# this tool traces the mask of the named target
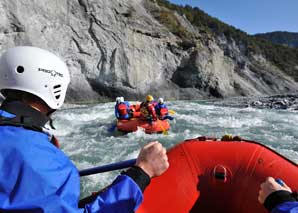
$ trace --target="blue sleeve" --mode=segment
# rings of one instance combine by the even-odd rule
[[[1,117],[10,118],[14,118],[17,116],[15,115],[10,113],[3,110],[0,110],[0,115]]]
[[[125,101],[126,106],[127,106],[129,109],[130,105],[128,101]]]
[[[21,127],[9,126],[0,126],[0,165],[1,169],[0,176],[0,212],[79,212],[78,207],[78,200],[80,193],[80,181],[78,172],[76,168],[64,153],[49,142],[49,136],[44,133],[25,129]]]
[[[91,213],[95,212],[106,213],[131,213],[135,211],[139,206],[143,200],[143,195],[141,190],[137,184],[127,175],[119,175],[116,179],[112,184],[99,195],[97,196],[96,200],[90,203],[85,206],[85,212]]]
[[[285,202],[275,207],[271,212],[272,213],[294,213],[298,212],[298,202]]]
[[[115,114],[116,118],[119,118],[120,117],[117,107],[117,105],[115,105]]]

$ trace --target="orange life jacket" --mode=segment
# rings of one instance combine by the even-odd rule
[[[144,104],[144,101],[141,105],[141,110],[140,108],[141,114],[141,118],[145,119],[149,119],[151,116],[153,120],[156,120],[157,117],[156,116],[155,108],[153,104],[146,102]]]
[[[132,115],[133,118],[139,118],[141,116],[141,112],[139,111],[135,112],[133,112]]]
[[[166,108],[161,108],[160,111],[160,116],[162,117],[168,114],[168,109]]]
[[[120,115],[123,116],[128,114],[127,107],[125,103],[120,103],[118,106],[118,110]]]
[[[153,120],[156,120],[157,118],[155,108],[153,104],[149,104],[148,107],[149,112],[152,116]]]

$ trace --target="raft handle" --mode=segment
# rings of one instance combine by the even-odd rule
[[[213,173],[214,174],[214,178],[217,180],[224,182],[224,183],[227,182],[227,170],[224,166],[220,165],[216,165],[218,166],[215,166]]]

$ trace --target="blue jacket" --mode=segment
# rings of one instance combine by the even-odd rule
[[[155,109],[157,113],[160,113],[160,110],[163,108],[167,109],[167,108],[166,104],[162,103],[164,104],[159,103],[157,105],[156,103]]]
[[[138,185],[127,175],[120,175],[104,192],[97,196],[95,201],[86,205],[84,209],[78,209],[78,204],[80,193],[80,178],[77,169],[64,153],[49,142],[49,137],[46,133],[25,129],[23,127],[9,126],[0,126],[0,165],[1,169],[0,176],[0,212],[6,212],[9,210],[16,212],[26,210],[32,212],[47,212],[51,213],[70,212],[98,212],[105,213],[120,212],[118,213],[132,212],[137,208],[142,201],[143,197],[142,192]],[[5,117],[15,116],[4,111],[0,110],[0,116]]]
[[[167,119],[171,120],[175,119],[173,117],[169,115],[167,106],[165,105],[167,104],[162,103],[164,104],[158,103],[155,107],[156,112],[159,117],[160,120],[164,120]]]
[[[275,207],[271,212],[272,213],[298,213],[298,202],[285,202]]]
[[[119,105],[120,104],[116,104],[115,107],[115,115],[117,119],[123,119],[128,120],[130,118],[129,113],[130,109],[130,105],[128,101],[124,101],[124,102],[119,103],[122,104],[124,103],[126,107],[126,114],[121,114],[118,107]]]

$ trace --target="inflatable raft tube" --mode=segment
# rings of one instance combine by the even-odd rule
[[[166,120],[158,120],[151,123],[153,124],[151,124],[147,121],[142,120],[138,119],[133,119],[129,120],[119,120],[117,123],[117,128],[119,131],[126,132],[132,132],[137,131],[138,127],[143,128],[147,134],[158,133],[162,133],[169,130],[170,126],[169,122]]]
[[[266,213],[267,211],[257,200],[260,184],[269,176],[283,179],[293,190],[298,189],[298,169],[296,164],[276,152],[265,146],[255,142],[249,141],[235,141],[231,142],[207,140],[200,138],[185,141],[171,149],[168,153],[170,167],[162,176],[152,179],[151,183],[144,193],[144,201],[136,213],[207,213],[217,212],[238,213]]]

